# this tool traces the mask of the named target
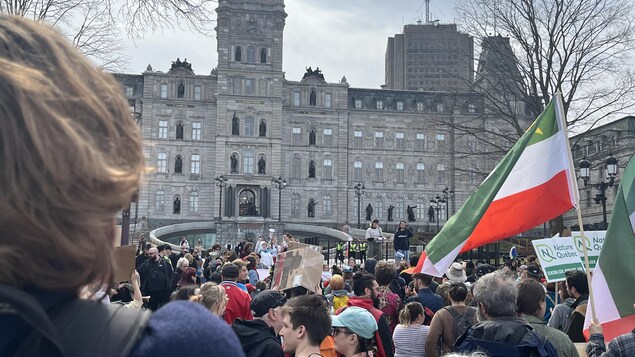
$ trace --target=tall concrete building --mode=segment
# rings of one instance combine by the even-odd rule
[[[460,91],[469,90],[473,82],[474,54],[472,37],[457,30],[456,24],[440,24],[436,22],[423,23],[420,21],[416,24],[405,25],[402,33],[388,38],[385,57],[385,84],[388,89],[418,90],[431,91]]]
[[[491,156],[480,154],[488,140],[477,141],[474,134],[464,135],[453,130],[480,121],[494,122],[498,119],[486,112],[484,96],[463,86],[472,79],[470,67],[464,71],[464,79],[440,77],[449,66],[426,83],[427,91],[352,88],[345,78],[327,81],[329,75],[316,68],[297,68],[305,74],[300,81],[287,80],[282,69],[283,30],[286,16],[283,0],[220,0],[218,6],[217,41],[218,65],[210,74],[195,74],[196,65],[180,59],[154,68],[150,65],[142,75],[116,74],[129,99],[131,110],[140,122],[147,165],[155,169],[145,176],[138,204],[138,217],[145,217],[150,228],[179,223],[216,221],[216,235],[205,244],[255,238],[270,226],[283,228],[285,224],[301,224],[339,228],[348,224],[353,228],[359,219],[365,228],[368,216],[379,219],[388,232],[411,211],[414,220],[409,223],[418,233],[431,233],[459,208],[484,177],[468,167],[475,166],[486,172],[497,163]],[[455,73],[461,72],[458,51],[472,51],[471,37],[456,32],[456,26],[415,25],[447,35],[417,42],[418,49],[439,48],[432,63],[452,63]],[[447,203],[432,206],[430,201],[447,188],[452,192]],[[279,189],[271,178],[283,178],[287,184]],[[358,197],[354,186],[362,183],[365,188]]]

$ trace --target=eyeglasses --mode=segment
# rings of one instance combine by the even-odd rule
[[[354,333],[349,331],[343,330],[341,330],[337,328],[333,328],[331,332],[331,336],[335,337],[338,333],[350,334],[354,334]]]

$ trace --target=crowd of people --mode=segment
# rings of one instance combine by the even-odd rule
[[[204,250],[202,245],[182,240],[177,254],[170,245],[142,244],[129,282],[113,284],[114,268],[115,215],[136,196],[146,167],[137,123],[132,119],[119,83],[112,76],[95,68],[62,35],[45,25],[19,17],[0,16],[0,117],[4,121],[0,135],[0,155],[5,169],[0,172],[0,234],[0,356],[166,356],[185,355],[335,357],[392,356],[574,356],[573,342],[583,341],[582,329],[589,293],[585,274],[574,270],[558,288],[543,283],[537,262],[527,258],[524,266],[511,262],[497,269],[482,262],[456,261],[440,279],[408,269],[417,263],[418,256],[408,257],[408,248],[399,244],[397,262],[350,258],[345,268],[332,266],[330,278],[314,288],[299,286],[280,291],[270,289],[270,277],[258,275],[257,269],[270,269],[278,255],[294,238],[286,235],[279,246],[274,239]],[[635,331],[618,337],[605,346],[601,326],[593,322],[587,352],[592,357],[635,356]],[[381,238],[376,223],[369,238]]]

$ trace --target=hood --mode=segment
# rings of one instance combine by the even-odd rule
[[[372,299],[368,298],[362,298],[355,296],[349,298],[347,305],[350,306],[355,306],[363,308],[367,310],[375,309],[374,308]]]
[[[277,342],[279,342],[276,337],[274,330],[261,320],[248,320],[236,319],[233,324],[232,327],[239,339],[244,350],[250,350],[267,339],[271,339]]]
[[[508,344],[517,345],[522,340],[526,333],[532,329],[532,328],[526,320],[516,317],[509,317],[505,318],[497,318],[481,322],[475,325],[471,329],[471,335],[478,339],[491,341]]]
[[[344,296],[348,294],[348,291],[346,289],[343,289],[339,290],[333,290],[332,293],[334,296],[338,296],[339,297]]]

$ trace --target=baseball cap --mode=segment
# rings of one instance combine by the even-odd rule
[[[280,292],[276,290],[264,290],[256,295],[251,302],[250,307],[253,312],[253,317],[261,317],[265,315],[269,310],[285,304],[287,300],[286,296]]]
[[[332,317],[332,327],[343,327],[347,328],[354,333],[365,339],[371,339],[378,328],[377,322],[371,313],[364,309],[359,307],[352,306],[347,308],[338,315]]]

